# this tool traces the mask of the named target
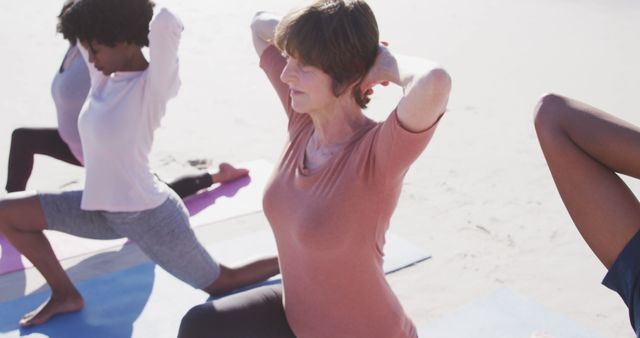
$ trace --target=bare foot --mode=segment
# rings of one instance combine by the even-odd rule
[[[80,311],[84,305],[83,297],[75,290],[73,295],[67,296],[62,296],[54,295],[44,304],[32,312],[27,314],[18,322],[21,327],[29,327],[42,324],[54,316],[58,314]]]
[[[223,163],[219,165],[219,169],[218,173],[212,174],[212,178],[214,183],[225,183],[240,178],[240,177],[248,175],[249,171],[246,169],[238,169],[227,163]]]

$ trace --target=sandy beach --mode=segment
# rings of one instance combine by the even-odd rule
[[[640,2],[633,0],[520,0],[467,0],[393,1],[371,0],[383,38],[396,52],[429,58],[445,66],[454,82],[449,108],[428,148],[409,171],[390,229],[428,251],[434,258],[387,277],[408,313],[418,325],[427,324],[496,289],[508,287],[608,338],[634,338],[624,303],[618,295],[599,284],[606,271],[581,238],[562,205],[537,142],[531,116],[537,100],[544,92],[554,92],[584,101],[635,124],[640,124],[640,105],[637,98],[640,81],[640,46],[637,42],[640,29]],[[285,140],[286,121],[277,98],[261,70],[251,43],[249,23],[256,10],[267,10],[281,13],[308,2],[296,0],[244,1],[167,0],[162,2],[180,16],[186,26],[180,51],[182,86],[179,96],[170,103],[162,127],[157,133],[151,162],[165,180],[195,170],[189,161],[204,160],[214,164],[224,161],[237,163],[261,158],[276,163]],[[5,3],[0,14],[0,52],[4,66],[4,81],[0,82],[2,122],[0,126],[0,180],[4,185],[11,131],[18,126],[54,126],[56,119],[49,87],[66,49],[65,41],[55,33],[56,17],[63,1],[22,0]],[[82,170],[45,158],[37,158],[29,189],[52,190],[82,183]],[[269,227],[263,214],[252,214],[198,229],[198,237],[207,244]],[[0,302],[12,299],[41,288],[44,280],[32,269],[0,277]],[[139,252],[129,249],[95,269],[73,270],[74,280],[81,280],[145,260]],[[383,120],[395,106],[401,94],[399,88],[378,88],[366,115]],[[640,195],[640,182],[628,180],[633,191]],[[81,257],[63,263],[70,268],[85,258]]]

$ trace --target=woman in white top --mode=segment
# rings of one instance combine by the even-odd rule
[[[91,85],[88,100],[79,116],[78,123],[86,175],[84,190],[52,193],[12,193],[0,201],[0,232],[42,273],[52,290],[51,298],[42,306],[19,321],[22,326],[38,325],[60,313],[78,311],[84,306],[82,297],[62,268],[43,233],[45,229],[61,231],[83,237],[98,239],[130,238],[154,261],[178,278],[211,294],[218,294],[265,279],[278,272],[277,257],[272,257],[256,261],[235,269],[228,268],[214,261],[197,240],[190,226],[187,211],[179,197],[151,172],[148,161],[155,131],[164,115],[167,101],[177,95],[180,86],[177,52],[183,27],[180,21],[166,9],[160,10],[152,22],[154,2],[147,0],[81,0],[68,7],[60,17],[59,30],[66,39],[74,42],[87,62]],[[148,44],[150,50],[150,61],[146,60],[140,49]]]
[[[7,175],[6,192],[24,191],[32,171],[35,154],[45,155],[78,166],[82,166],[84,162],[80,134],[78,128],[78,117],[89,92],[90,86],[89,73],[85,62],[75,44],[71,44],[52,83],[52,95],[56,108],[57,114],[58,128],[19,128],[14,131],[12,136]],[[247,170],[237,169],[226,163],[221,163],[218,173],[204,173],[200,175],[188,175],[168,184],[182,199],[216,183],[224,183],[247,174]],[[60,16],[72,5],[74,1],[67,1],[62,10]]]

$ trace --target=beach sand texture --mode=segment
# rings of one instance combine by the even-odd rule
[[[449,108],[428,148],[408,173],[401,199],[391,223],[393,232],[426,249],[434,258],[387,278],[414,322],[424,325],[493,290],[508,287],[608,338],[633,337],[625,306],[619,296],[599,284],[606,271],[580,237],[563,206],[553,184],[534,133],[532,113],[537,100],[544,92],[555,92],[584,101],[636,124],[640,124],[640,105],[637,100],[640,87],[640,19],[640,2],[633,0],[518,0],[429,0],[371,1],[383,37],[396,52],[430,58],[442,64],[452,75],[453,87]],[[308,2],[291,0],[230,2],[197,0],[170,0],[162,2],[180,16],[186,26],[180,51],[182,86],[179,96],[171,102],[155,143],[151,162],[164,179],[195,170],[189,160],[242,162],[260,158],[276,163],[285,140],[286,122],[277,98],[260,69],[251,42],[249,23],[256,10],[269,10],[281,13]],[[55,126],[55,113],[50,94],[50,82],[62,59],[67,44],[55,32],[56,16],[63,1],[22,0],[5,2],[0,13],[0,50],[3,66],[0,135],[0,180],[4,185],[11,130],[20,126]],[[29,188],[47,190],[76,185],[82,181],[82,169],[38,157]],[[219,241],[268,227],[262,214],[252,214],[198,229],[198,235],[204,243]],[[0,278],[0,302],[40,288],[44,280],[33,269]],[[72,271],[77,281],[144,261],[139,252],[129,249],[95,265],[101,268]],[[399,88],[378,88],[367,114],[377,119],[385,118],[400,98]],[[82,261],[83,257],[63,263],[69,268]],[[633,190],[640,194],[640,183],[629,180]]]

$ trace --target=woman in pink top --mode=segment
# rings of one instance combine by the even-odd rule
[[[383,270],[383,256],[386,230],[398,200],[405,173],[427,145],[447,104],[451,83],[449,76],[444,70],[423,59],[401,56],[380,44],[376,20],[369,6],[362,0],[322,0],[290,13],[281,20],[267,13],[258,13],[252,23],[254,45],[261,58],[260,63],[281,101],[288,120],[288,139],[280,161],[266,190],[263,205],[277,242],[283,286],[269,286],[194,307],[183,319],[179,337],[292,337],[315,338],[338,337],[363,338],[415,338],[417,332],[387,282]],[[400,86],[405,93],[385,121],[375,122],[363,113],[374,85],[390,83]]]

